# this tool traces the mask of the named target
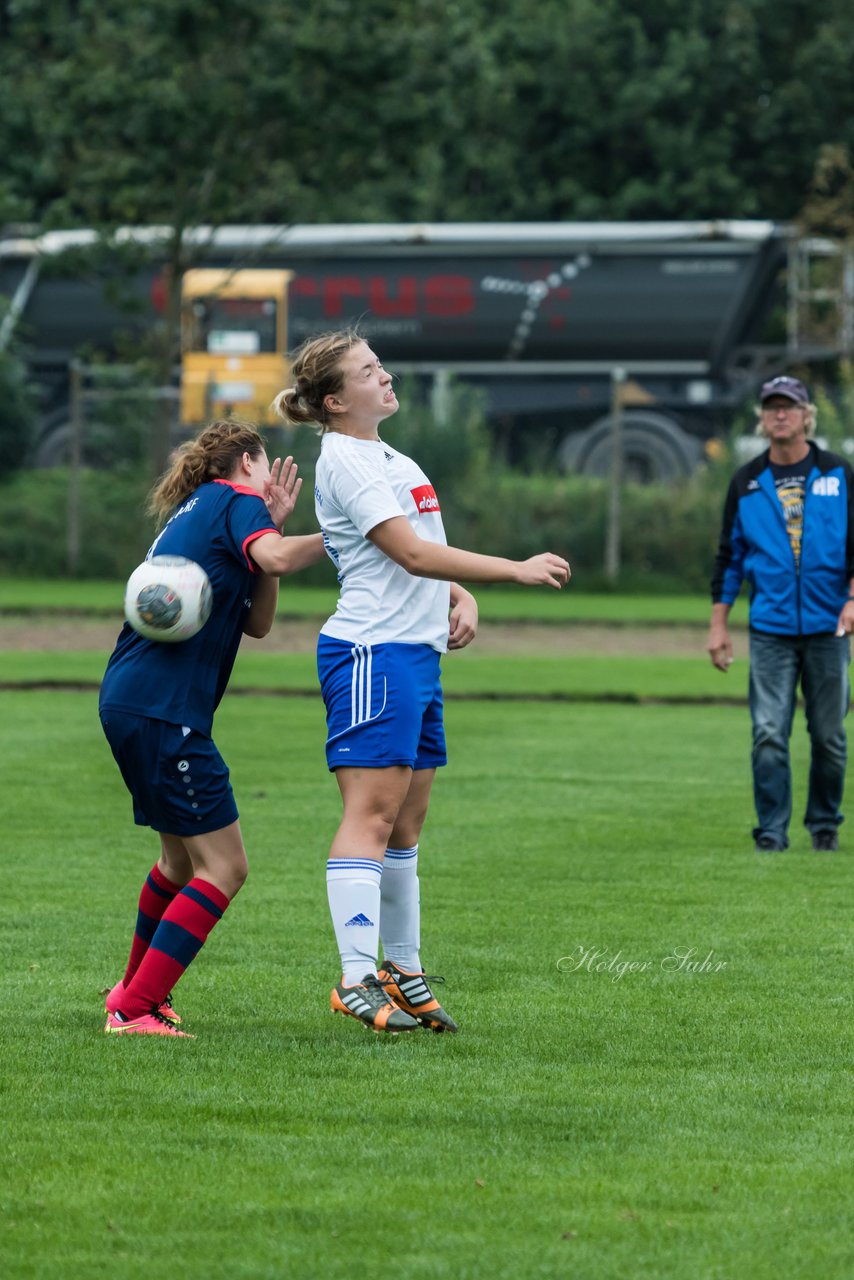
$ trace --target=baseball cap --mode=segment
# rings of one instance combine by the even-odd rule
[[[804,384],[796,378],[785,376],[778,376],[762,384],[759,398],[762,403],[767,399],[775,395],[787,398],[799,404],[808,405],[810,401],[809,394]]]

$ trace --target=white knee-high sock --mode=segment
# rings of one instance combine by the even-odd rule
[[[386,849],[381,884],[380,933],[385,958],[393,961],[408,972],[420,972],[420,887],[417,872],[418,844],[408,849]]]
[[[366,974],[376,974],[379,940],[381,861],[369,858],[335,857],[327,861],[327,891],[331,915],[341,959],[344,985],[350,986],[360,983]]]

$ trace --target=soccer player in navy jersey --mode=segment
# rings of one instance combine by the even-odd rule
[[[172,990],[244,882],[249,871],[228,770],[211,737],[213,715],[226,688],[242,635],[262,638],[272,627],[278,598],[278,579],[319,560],[324,553],[321,535],[283,537],[280,529],[293,509],[302,483],[291,457],[269,464],[261,435],[248,423],[215,422],[178,450],[169,469],[151,493],[149,510],[165,523],[148,554],[180,555],[198,562],[208,574],[213,594],[212,616],[197,635],[180,643],[165,644],[142,637],[124,624],[102,682],[99,705],[102,726],[133,801],[134,821],[158,831],[162,852],[142,887],[131,951],[124,977],[106,995],[106,1033],[185,1036],[171,1001]]]
[[[336,612],[323,626],[318,643],[318,666],[328,723],[327,762],[337,779],[344,812],[327,861],[327,892],[343,973],[331,996],[331,1008],[376,1030],[394,1033],[423,1026],[438,1032],[458,1029],[432,993],[421,963],[418,846],[436,768],[446,762],[439,661],[443,651],[466,646],[476,635],[477,609],[474,598],[453,579],[560,587],[569,580],[569,563],[549,552],[521,562],[469,552],[446,545],[438,496],[421,468],[379,436],[379,426],[399,409],[390,374],[360,335],[346,330],[306,341],[292,357],[293,385],[275,399],[276,410],[290,423],[314,423],[321,429],[321,452],[316,471],[316,510],[326,549],[337,569],[341,590]],[[383,948],[382,968],[377,967],[380,940]]]

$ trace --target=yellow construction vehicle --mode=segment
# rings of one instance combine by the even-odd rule
[[[182,279],[182,354],[180,400],[181,427],[193,427],[220,417],[236,417],[259,424],[276,422],[270,410],[271,400],[287,383],[287,290],[293,272],[280,269],[189,269]]]

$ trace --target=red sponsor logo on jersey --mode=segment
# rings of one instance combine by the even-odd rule
[[[440,506],[438,498],[432,485],[426,484],[410,490],[420,515],[435,512],[440,512]]]

